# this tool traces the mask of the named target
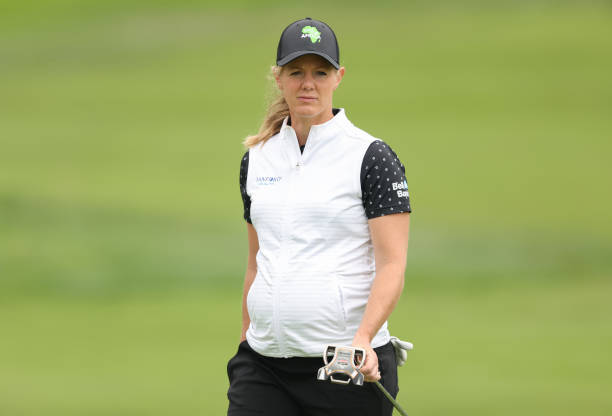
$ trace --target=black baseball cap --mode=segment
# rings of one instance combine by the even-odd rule
[[[294,22],[285,28],[281,35],[277,50],[277,65],[282,66],[299,57],[308,54],[315,54],[324,58],[328,61],[337,69],[340,67],[339,62],[339,50],[337,40],[333,31],[328,25],[323,22],[308,17]]]

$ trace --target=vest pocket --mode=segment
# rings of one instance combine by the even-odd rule
[[[343,332],[346,331],[347,327],[347,315],[346,310],[343,290],[341,282],[337,275],[333,274],[334,278],[335,279],[338,293],[339,308],[342,318],[342,324]]]
[[[255,291],[255,286],[258,280],[256,276],[249,289],[246,300],[247,310],[250,320],[250,325],[255,331],[256,325],[255,316],[256,318],[255,309],[255,301],[256,296]]]
[[[334,273],[322,272],[288,276],[279,288],[279,313],[282,329],[282,335],[286,337],[288,345],[300,345],[304,343],[334,343],[343,338],[347,327],[346,314],[344,306],[343,293],[337,277]]]
[[[249,289],[247,296],[247,309],[251,323],[249,330],[252,336],[256,337],[261,342],[270,338],[272,334],[272,325],[273,321],[272,312],[272,296],[271,291],[264,278],[258,274],[255,278]]]

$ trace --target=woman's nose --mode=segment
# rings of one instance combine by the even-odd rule
[[[306,74],[303,79],[303,87],[306,88],[313,88],[314,86],[314,78],[312,75],[308,74]]]

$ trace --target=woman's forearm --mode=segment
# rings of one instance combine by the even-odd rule
[[[250,324],[250,318],[248,312],[247,303],[247,299],[248,293],[257,273],[257,269],[247,268],[245,275],[243,291],[242,302],[242,326],[241,337],[240,341],[244,341],[246,338],[246,332]]]
[[[246,339],[246,333],[250,323],[250,319],[247,306],[247,297],[251,286],[255,279],[257,272],[257,264],[256,257],[259,249],[259,245],[257,233],[254,227],[251,223],[247,222],[246,226],[247,228],[249,251],[247,259],[247,264],[244,281],[242,304],[242,319],[241,342]]]
[[[361,341],[366,340],[369,344],[384,323],[388,319],[395,307],[403,289],[404,283],[404,265],[390,263],[377,270],[368,301],[361,323],[355,335],[355,341]]]

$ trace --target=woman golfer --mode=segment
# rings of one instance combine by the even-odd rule
[[[334,32],[323,22],[307,18],[290,24],[281,34],[273,75],[281,95],[271,105],[259,133],[246,139],[248,150],[241,160],[240,184],[248,233],[249,253],[244,285],[241,344],[226,366],[230,382],[228,415],[297,415],[391,415],[393,406],[371,382],[379,380],[394,397],[398,393],[396,359],[386,321],[395,307],[403,287],[408,238],[410,206],[403,164],[387,144],[354,126],[343,109],[333,108],[333,94],[345,74],[345,68],[340,66],[338,45]],[[362,368],[366,382],[363,386],[338,384],[317,380],[317,370],[323,366],[322,355],[326,345],[361,347],[366,350],[366,360]]]

